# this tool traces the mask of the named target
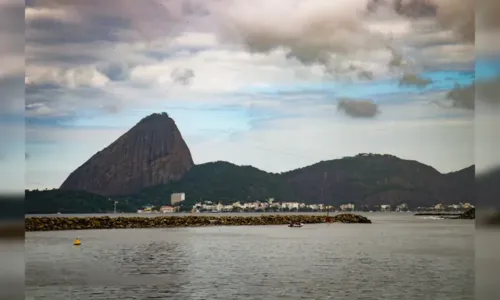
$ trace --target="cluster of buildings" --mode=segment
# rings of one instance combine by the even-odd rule
[[[141,209],[138,210],[137,213],[169,213],[178,212],[180,207],[181,201],[182,203],[185,199],[185,193],[175,193],[171,194],[171,205],[165,205],[158,207],[155,206],[150,204],[145,206]]]
[[[361,211],[402,212],[406,212],[414,210],[437,211],[462,211],[474,207],[474,206],[469,203],[463,203],[448,205],[437,204],[431,207],[425,207],[411,208],[405,203],[394,206],[388,204],[382,205],[376,205],[371,207],[365,206],[358,207],[352,203],[341,204],[338,208],[322,204],[308,204],[296,202],[274,202],[271,198],[269,201],[265,202],[258,201],[246,203],[235,202],[226,206],[220,202],[218,204],[211,201],[207,201],[196,203],[193,207],[193,212],[231,212],[244,211],[248,212],[253,211],[330,211],[344,212]]]
[[[317,211],[334,210],[333,206],[328,206],[321,204],[313,204],[307,205],[303,203],[293,202],[275,202],[272,198],[267,201],[258,201],[246,203],[237,202],[227,205],[223,205],[221,202],[215,203],[211,201],[207,201],[196,203],[193,207],[193,212],[220,212],[255,211]]]
[[[196,203],[192,208],[192,212],[237,212],[268,211],[277,212],[300,211],[306,212],[323,211],[340,211],[344,212],[355,211],[376,211],[388,212],[392,211],[401,212],[411,211],[410,207],[405,203],[394,206],[388,204],[380,205],[376,205],[371,207],[365,206],[356,207],[356,205],[352,203],[341,204],[338,208],[322,204],[308,204],[296,202],[275,202],[273,198],[263,201],[258,201],[245,203],[237,202],[230,204],[223,204],[220,202],[216,203],[212,201],[204,201]],[[173,193],[171,197],[170,205],[166,205],[158,207],[149,204],[136,212],[140,213],[169,213],[178,212],[181,204],[185,199],[185,193]],[[431,207],[423,207],[413,208],[413,210],[422,211],[460,211],[475,207],[469,203],[459,203],[457,204],[447,205],[437,204]]]
[[[447,205],[439,204],[429,207],[418,207],[417,210],[420,211],[461,211],[466,210],[474,207],[475,206],[467,202],[462,203],[461,201],[460,203],[456,204]]]

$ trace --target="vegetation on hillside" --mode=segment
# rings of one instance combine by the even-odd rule
[[[50,190],[25,190],[25,214],[51,214],[59,212],[68,214],[71,213],[105,213],[114,211],[114,200],[106,197],[82,191],[68,191],[56,189]],[[126,201],[121,201],[117,205],[117,211],[121,211],[128,212],[135,211],[135,204],[132,202],[130,206]]]
[[[411,207],[433,205],[439,203],[473,202],[472,196],[474,179],[473,167],[449,174],[442,174],[433,168],[415,161],[403,160],[391,155],[361,154],[354,157],[325,161],[303,168],[280,174],[269,173],[250,166],[240,166],[221,161],[196,165],[178,181],[144,189],[139,194],[112,198],[119,201],[118,211],[134,211],[144,205],[149,204],[156,206],[169,205],[171,194],[177,192],[186,193],[186,199],[183,205],[186,210],[198,201],[211,201],[217,203],[229,204],[238,201],[245,202],[258,200],[263,201],[273,197],[277,201],[297,201],[307,203],[322,203],[337,206],[343,203],[354,203],[359,207],[386,204],[394,205],[406,203]],[[104,197],[83,192],[51,190],[53,191],[28,191],[26,195],[26,211],[40,213],[59,212],[104,212],[113,210],[113,202]]]

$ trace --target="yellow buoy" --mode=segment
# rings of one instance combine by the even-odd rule
[[[80,239],[77,238],[76,240],[75,238],[74,245],[77,246],[81,245],[81,243]]]

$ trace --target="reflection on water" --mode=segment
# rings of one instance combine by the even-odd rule
[[[26,248],[26,274],[27,296],[37,299],[146,299],[420,299],[473,299],[474,275],[474,223],[466,220],[426,220],[403,214],[381,215],[372,219],[373,224],[316,224],[294,229],[283,226],[217,227],[170,229],[137,229],[46,232],[27,233]],[[77,248],[71,244],[76,234],[82,238],[83,245]]]

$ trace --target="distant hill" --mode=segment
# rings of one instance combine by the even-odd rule
[[[353,202],[358,206],[366,205],[370,207],[383,204],[397,205],[406,202],[410,207],[429,206],[438,203],[448,204],[462,202],[474,202],[474,166],[455,172],[443,175],[433,168],[415,161],[405,160],[389,155],[361,154],[356,156],[322,162],[281,174],[269,173],[250,166],[238,166],[231,163],[221,161],[195,165],[179,180],[164,184],[146,188],[139,193],[126,196],[116,196],[112,198],[120,201],[121,211],[134,211],[144,204],[162,205],[170,203],[170,193],[179,192],[186,193],[185,205],[189,206],[200,200],[208,200],[216,202],[229,203],[237,201],[252,201],[273,198],[277,201],[298,201],[306,203],[323,203],[337,206],[343,203]],[[29,192],[26,196],[26,212],[37,212],[44,207],[58,207],[60,212],[67,205],[72,210],[87,209],[93,205],[100,210],[110,210],[111,204],[106,197],[89,194],[74,194],[78,192],[54,190],[46,192]],[[84,207],[82,197],[88,196],[91,203]],[[75,207],[72,206],[74,195],[81,195],[75,201]],[[57,201],[50,200],[53,196],[57,196]]]
[[[237,201],[252,201],[273,198],[277,201],[298,201],[306,203],[322,203],[337,206],[343,203],[353,203],[359,206],[372,206],[384,204],[396,205],[404,202],[412,207],[463,202],[474,202],[474,165],[456,172],[443,174],[428,165],[386,154],[361,154],[351,157],[319,162],[313,165],[279,174],[269,173],[250,166],[239,166],[223,161],[194,165],[190,152],[173,120],[166,113],[149,115],[110,145],[97,153],[81,166],[69,175],[59,190],[43,191],[27,191],[26,196],[26,213],[67,211],[82,212],[109,211],[112,204],[108,197],[118,200],[122,211],[132,211],[146,204],[161,205],[170,203],[170,194],[174,192],[186,192],[186,206],[201,200],[229,203]]]
[[[288,172],[283,175],[295,194],[301,199],[323,199],[325,203],[336,205],[343,203],[350,202],[360,205],[366,205],[370,206],[386,204],[395,205],[406,203],[414,207],[419,206],[428,206],[438,203],[449,204],[464,201],[471,202],[473,197],[474,171],[473,166],[454,173],[442,174],[430,166],[411,160],[404,160],[392,155],[366,154],[360,154],[356,156],[333,160],[320,162],[314,165]]]
[[[186,192],[186,203],[193,203],[200,200],[222,201],[228,203],[236,201],[261,200],[273,198],[277,201],[298,201],[306,203],[323,203],[337,206],[343,203],[352,203],[371,206],[385,204],[395,205],[405,203],[414,207],[433,205],[437,203],[448,204],[462,202],[473,202],[474,166],[469,167],[458,172],[442,174],[433,168],[415,161],[404,160],[391,155],[361,154],[356,156],[321,162],[310,166],[279,174],[268,173],[250,166],[238,166],[225,162],[215,162],[198,165],[192,168],[181,180],[143,190],[138,197],[158,201],[165,200],[165,195],[175,192]]]
[[[51,214],[59,212],[62,213],[101,213],[112,212],[114,209],[114,203],[107,197],[102,196],[83,191],[68,191],[57,189],[45,190],[41,191],[37,190],[25,191],[25,214]],[[135,205],[132,207],[126,205],[126,203],[119,203],[117,206],[117,210],[122,211],[135,211]]]

